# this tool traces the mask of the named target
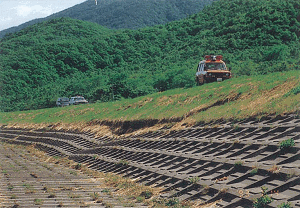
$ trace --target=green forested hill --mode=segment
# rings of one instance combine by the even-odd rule
[[[220,2],[215,2],[201,12],[187,19],[158,26],[135,30],[110,30],[95,24],[67,18],[61,18],[37,24],[19,32],[5,37],[0,41],[1,93],[1,111],[10,111],[42,108],[53,106],[57,97],[62,96],[84,95],[89,101],[106,101],[114,99],[129,98],[174,88],[183,87],[190,87],[195,84],[194,80],[195,68],[199,60],[206,54],[222,54],[236,76],[247,75],[265,74],[270,72],[300,69],[300,47],[298,34],[300,25],[298,21],[300,2],[296,0],[278,0],[260,1],[224,0]]]
[[[211,4],[214,0],[140,0],[142,1],[134,0],[98,0],[97,6],[94,0],[87,0],[87,1],[47,17],[33,20],[16,27],[9,28],[0,32],[0,38],[6,34],[16,32],[34,24],[55,18],[65,17],[97,23],[112,29],[119,29],[123,28],[132,29],[136,29],[148,26],[153,26],[159,24],[164,24],[168,22],[185,18],[189,15],[194,14],[202,10],[207,5]]]

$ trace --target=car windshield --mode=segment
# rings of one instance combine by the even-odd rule
[[[225,70],[226,68],[225,69],[225,64],[221,63],[206,63],[205,66],[205,70]]]
[[[84,100],[84,98],[80,97],[79,98],[75,98],[76,101]]]
[[[69,101],[69,98],[61,98],[61,101]]]

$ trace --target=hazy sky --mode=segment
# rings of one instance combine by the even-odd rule
[[[87,0],[0,0],[0,31],[14,26],[17,26],[30,20],[38,18],[45,17],[57,12],[73,6],[83,2]]]

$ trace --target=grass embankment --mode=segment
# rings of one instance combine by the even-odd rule
[[[20,124],[24,125],[31,124],[58,124],[92,126],[100,123],[113,125],[114,124],[127,123],[127,128],[131,128],[139,123],[150,124],[165,123],[171,123],[175,121],[179,124],[191,125],[201,122],[210,122],[214,120],[236,120],[273,115],[295,112],[299,109],[300,91],[300,71],[290,71],[282,73],[273,73],[268,75],[252,76],[250,77],[246,76],[235,78],[219,83],[211,83],[200,86],[187,89],[179,89],[171,90],[142,97],[114,102],[89,104],[89,105],[72,106],[61,108],[53,108],[18,112],[0,113],[2,124]]]

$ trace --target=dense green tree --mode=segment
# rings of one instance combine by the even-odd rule
[[[245,1],[237,0],[223,0],[205,8],[200,13],[193,15],[186,19],[152,27],[148,27],[137,30],[110,30],[97,24],[66,18],[60,18],[33,25],[17,33],[8,35],[0,40],[0,57],[1,111],[8,111],[34,109],[53,106],[58,96],[65,96],[84,95],[90,102],[105,101],[127,98],[132,98],[158,91],[162,91],[179,87],[190,87],[195,85],[194,78],[197,63],[207,54],[222,54],[236,76],[263,74],[285,70],[299,69],[300,63],[299,23],[297,19],[299,15],[300,2],[296,0],[273,0],[263,1],[249,0]]]

